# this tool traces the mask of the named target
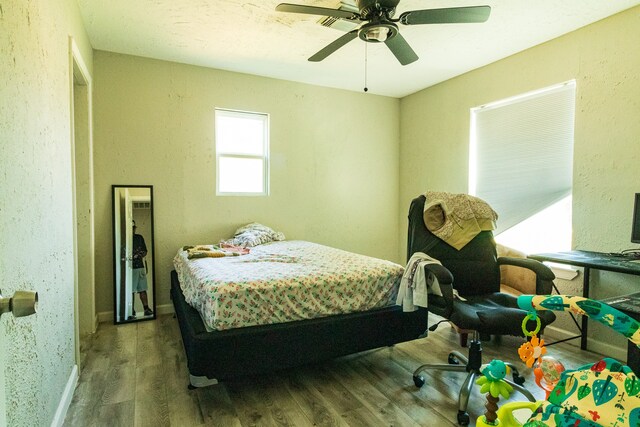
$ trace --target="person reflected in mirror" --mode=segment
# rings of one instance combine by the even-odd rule
[[[135,294],[138,294],[144,310],[144,316],[149,316],[153,315],[153,311],[149,308],[147,292],[147,271],[145,257],[147,254],[147,248],[143,236],[139,234],[136,234],[136,225],[134,220],[133,222],[133,243],[132,247],[133,259],[132,266],[133,270],[132,275],[132,281],[133,299],[135,302]],[[134,309],[132,315],[135,319],[136,314]]]

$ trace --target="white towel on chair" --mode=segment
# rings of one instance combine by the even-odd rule
[[[418,307],[428,307],[428,294],[442,295],[438,280],[431,272],[425,278],[425,272],[424,265],[429,264],[437,264],[442,265],[439,261],[421,252],[416,252],[410,259],[407,265],[401,281],[396,303],[403,306],[403,312],[409,312],[416,311]]]

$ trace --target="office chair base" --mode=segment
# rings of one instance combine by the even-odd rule
[[[459,425],[467,426],[470,422],[470,417],[468,413],[463,411],[459,410],[457,416],[457,421]]]
[[[473,388],[475,384],[475,380],[483,374],[480,371],[482,363],[482,347],[478,336],[476,335],[470,344],[468,358],[457,351],[452,351],[448,356],[448,364],[425,364],[421,366],[414,371],[413,378],[414,383],[417,388],[421,388],[425,383],[425,377],[419,374],[423,371],[431,369],[458,372],[466,372],[467,376],[459,392],[458,401],[458,406],[457,421],[459,425],[468,426],[470,418],[467,412],[468,401]],[[536,400],[532,394],[521,385],[524,383],[524,377],[520,376],[518,371],[512,364],[506,363],[511,367],[513,381],[506,380],[514,389],[522,394],[532,402]]]

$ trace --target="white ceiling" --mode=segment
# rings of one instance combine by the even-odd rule
[[[421,58],[408,66],[401,66],[384,44],[368,44],[357,38],[318,64],[306,59],[344,33],[320,26],[316,16],[276,12],[275,8],[282,0],[77,0],[93,47],[97,49],[233,71],[356,91],[363,91],[365,75],[365,44],[368,52],[367,83],[370,92],[399,98],[541,43],[639,4],[639,0],[401,0],[395,15],[409,10],[489,4],[493,8],[489,21],[481,24],[460,24],[400,26],[400,32]],[[292,3],[336,8],[340,0],[283,0]]]

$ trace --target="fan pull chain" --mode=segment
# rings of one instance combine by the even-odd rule
[[[365,42],[364,44],[365,48],[365,52],[364,71],[364,91],[365,93],[368,92],[367,81],[367,47],[368,43]]]

